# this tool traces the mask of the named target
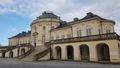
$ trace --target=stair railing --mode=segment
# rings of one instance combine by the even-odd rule
[[[45,56],[49,53],[50,53],[50,48],[47,48],[47,49],[41,52],[36,54],[35,56],[34,54],[35,59],[34,60],[36,61],[41,58]]]
[[[21,59],[27,56],[32,53],[35,49],[31,44],[30,46],[30,50],[29,50],[23,54],[18,57],[20,59]]]

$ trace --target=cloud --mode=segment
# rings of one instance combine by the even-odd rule
[[[52,11],[56,14],[60,16],[63,20],[69,21],[73,19],[75,17],[81,18],[88,12],[92,12],[101,16],[102,17],[114,20],[117,22],[116,28],[115,28],[117,32],[120,32],[120,28],[117,27],[120,27],[120,22],[119,24],[120,18],[120,13],[119,15],[120,9],[120,0],[51,0],[53,1],[49,0],[28,0],[30,1],[26,0],[0,0],[0,14],[11,12],[13,12],[17,14],[30,17],[32,19],[34,19],[42,13],[43,11],[48,10]]]
[[[10,5],[14,4],[13,3],[13,0],[0,0],[0,14],[4,14],[3,13],[14,11],[11,9],[10,10]]]
[[[12,28],[7,30],[10,32],[15,32],[19,30],[16,28]]]
[[[13,2],[13,0],[0,0],[0,4],[3,5],[8,4],[12,4]]]

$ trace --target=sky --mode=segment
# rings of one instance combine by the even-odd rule
[[[107,19],[114,20],[116,22],[115,26],[115,30],[120,36],[120,0],[0,0],[0,44],[4,45],[8,45],[8,38],[17,34],[23,31],[27,31],[30,30],[30,25],[35,18],[40,15],[44,11],[51,11],[55,14],[61,17],[62,20],[68,21],[72,21],[74,17],[75,18],[81,18],[85,16],[87,14],[85,13],[91,12],[100,16]]]

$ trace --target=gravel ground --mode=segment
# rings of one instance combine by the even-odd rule
[[[2,59],[1,57],[0,62],[0,68],[120,68],[120,65],[105,64],[90,63],[75,62],[61,61],[49,61],[35,62],[27,62],[21,61],[14,59]]]

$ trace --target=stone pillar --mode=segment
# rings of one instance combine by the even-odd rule
[[[109,45],[110,57],[110,61],[113,62],[120,62],[119,50],[118,46],[118,42],[112,42],[107,45]]]
[[[60,60],[67,60],[67,51],[65,46],[62,46],[61,49],[62,53],[61,51],[62,55],[62,59]]]
[[[90,61],[98,61],[96,48],[96,44],[89,44],[89,49]]]
[[[81,58],[80,54],[80,50],[79,46],[74,46],[74,60],[76,61],[80,61],[81,60],[80,56]]]
[[[55,59],[56,59],[56,55],[57,57],[55,47],[51,47],[52,49],[52,58]]]

